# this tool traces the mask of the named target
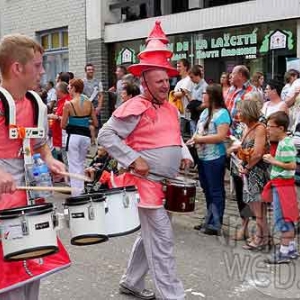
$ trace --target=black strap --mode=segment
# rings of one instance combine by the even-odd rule
[[[73,109],[75,116],[77,116],[77,114],[74,106],[72,102],[70,102],[71,105]]]
[[[9,106],[8,102],[6,98],[2,92],[0,92],[0,98],[3,104],[4,111],[5,125],[8,126],[9,126]]]
[[[34,124],[36,127],[38,123],[39,111],[39,106],[37,101],[35,97],[29,92],[26,93],[26,98],[30,100],[32,104],[34,112]]]
[[[67,137],[65,150],[66,150],[67,153],[69,145],[70,135],[72,134],[68,134]]]
[[[34,125],[37,126],[38,122],[39,110],[39,106],[37,101],[35,97],[29,92],[26,93],[26,97],[31,103],[33,108],[34,114]],[[1,91],[0,94],[0,100],[2,101],[4,110],[5,125],[8,126],[9,126],[10,122],[9,117],[10,110],[8,102],[5,96]]]

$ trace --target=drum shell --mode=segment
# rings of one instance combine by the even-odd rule
[[[43,205],[35,205],[24,208],[22,216],[11,215],[11,218],[7,215],[3,217],[0,211],[1,233],[1,238],[4,257],[5,261],[15,261],[34,258],[41,257],[55,253],[58,251],[57,238],[56,231],[53,224],[53,206],[48,204]],[[32,213],[32,211],[36,206],[43,207],[39,212]],[[22,224],[26,227],[28,235],[24,235],[22,228]],[[23,210],[19,207],[20,211],[20,213]],[[7,212],[10,210],[4,210]]]
[[[123,188],[116,188],[108,190],[104,193],[106,198],[108,208],[108,212],[105,216],[105,224],[106,232],[109,237],[115,237],[130,234],[140,229],[140,222],[138,212],[139,193],[135,187],[125,187]]]
[[[66,202],[64,207],[68,209],[68,220],[71,233],[71,244],[79,246],[95,244],[107,241],[108,239],[105,228],[105,199],[102,194],[95,198],[95,193],[92,198],[90,195],[86,195],[78,196],[82,198],[86,196],[86,201],[80,201],[71,205],[71,199],[67,204]],[[93,218],[90,217],[91,209],[93,212]],[[76,197],[73,197],[75,200],[76,202]]]
[[[187,213],[195,211],[196,188],[196,182],[191,180],[188,182],[181,181],[173,182],[169,181],[165,183],[165,187],[164,188],[166,197],[165,198],[165,208],[167,211],[181,213]]]

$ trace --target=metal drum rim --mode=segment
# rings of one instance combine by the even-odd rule
[[[0,212],[0,220],[3,220],[17,218],[21,217],[23,215],[29,216],[45,214],[46,213],[53,211],[53,204],[51,203],[42,203],[44,204],[40,204],[25,206],[2,210]]]

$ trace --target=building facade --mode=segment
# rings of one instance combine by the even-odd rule
[[[54,80],[58,72],[63,71],[71,71],[83,76],[83,66],[86,61],[86,52],[87,48],[86,33],[86,7],[85,0],[76,0],[76,6],[70,1],[64,1],[54,0],[50,1],[42,0],[34,0],[30,1],[20,0],[1,0],[0,9],[0,32],[1,36],[11,33],[20,33],[28,35],[40,41],[45,49],[44,63],[45,63],[46,74],[43,80]]]
[[[235,64],[246,64],[251,72],[262,71],[267,78],[281,78],[288,67],[293,66],[299,68],[300,48],[300,6],[299,0],[176,0],[100,0],[49,1],[43,0],[0,0],[0,36],[17,31],[39,39],[45,49],[44,61],[46,73],[42,81],[54,80],[58,71],[72,71],[76,77],[84,77],[84,65],[90,61],[96,66],[96,77],[102,81],[106,89],[115,82],[114,71],[117,64],[128,65],[137,61],[137,55],[144,46],[145,39],[152,28],[155,20],[159,19],[170,41],[169,47],[174,51],[173,64],[180,58],[187,58],[194,64],[204,64],[206,80],[217,82],[222,71],[230,72]],[[103,117],[107,117],[106,110]]]
[[[300,44],[298,40],[300,33],[300,1],[263,0],[237,1],[220,1],[192,0],[188,1],[153,1],[152,14],[162,14],[158,17],[142,18],[136,13],[138,20],[127,21],[126,16],[122,15],[118,23],[105,26],[105,42],[110,46],[110,63],[126,63],[136,59],[136,54],[143,49],[145,37],[153,25],[154,19],[160,19],[163,27],[170,40],[169,46],[174,52],[172,59],[174,65],[179,58],[187,58],[193,64],[199,64],[204,65],[206,81],[217,82],[222,71],[230,72],[235,64],[244,64],[248,66],[251,72],[262,71],[267,79],[274,78],[283,79],[284,73],[288,67],[297,65],[300,71],[300,63],[295,59],[300,57]],[[181,13],[173,13],[172,9],[177,9],[180,4]],[[112,9],[117,10],[121,5],[111,5]],[[133,19],[131,13],[128,18]]]

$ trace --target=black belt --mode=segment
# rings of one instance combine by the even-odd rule
[[[66,127],[66,131],[68,135],[67,137],[66,144],[66,151],[68,151],[69,142],[70,138],[71,135],[74,134],[85,136],[90,138],[91,136],[89,128],[81,126],[69,125]]]

